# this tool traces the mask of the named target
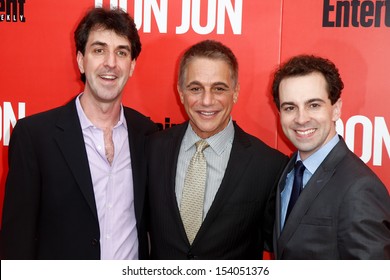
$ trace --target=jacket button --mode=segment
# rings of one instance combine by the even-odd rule
[[[187,259],[192,260],[196,259],[197,257],[191,253],[188,253],[187,255]]]
[[[98,240],[94,238],[95,239],[92,239],[91,244],[92,246],[96,246],[100,243],[99,242]]]

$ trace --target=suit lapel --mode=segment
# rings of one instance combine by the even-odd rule
[[[188,121],[184,123],[179,125],[177,125],[174,129],[170,129],[170,138],[167,144],[167,150],[168,148],[167,156],[164,163],[165,173],[163,174],[167,174],[167,178],[168,182],[166,191],[169,198],[170,205],[167,206],[168,209],[172,209],[172,213],[175,217],[175,221],[177,221],[177,228],[180,229],[181,235],[187,243],[188,241],[184,226],[182,222],[181,217],[180,211],[176,197],[175,186],[177,165],[180,149],[181,143],[183,139],[185,133],[188,126]]]
[[[73,175],[91,210],[97,219],[97,213],[94,195],[93,187],[89,165],[80,123],[77,113],[75,102],[75,99],[62,108],[64,109],[58,120],[56,130],[54,134],[54,137]]]
[[[143,214],[143,202],[145,198],[145,191],[144,182],[140,181],[147,175],[142,173],[147,171],[141,167],[144,160],[143,156],[145,139],[143,137],[145,136],[137,133],[137,123],[133,121],[132,112],[127,107],[123,107],[125,117],[127,125],[129,146],[131,161],[133,184],[134,206],[135,209],[136,221],[140,221]]]
[[[281,244],[286,244],[293,234],[294,234],[302,219],[305,215],[313,202],[334,173],[334,169],[326,170],[320,166],[315,173],[308,182],[304,189],[300,195],[299,198],[285,223],[283,230],[280,235],[279,242]]]
[[[338,164],[346,154],[348,149],[344,142],[341,138],[339,142],[328,155],[307,183],[284,226],[284,228],[280,235],[278,242],[278,251],[280,255],[283,253],[284,246],[290,239],[297,229],[302,219],[305,215],[316,198],[332,177]]]
[[[161,185],[165,187],[164,188],[165,196],[168,197],[168,204],[166,209],[169,213],[173,217],[176,225],[171,225],[180,231],[181,242],[189,243],[184,227],[183,223],[181,219],[180,210],[177,202],[176,195],[175,184],[176,186],[176,176],[177,164],[179,156],[180,148],[184,135],[188,126],[188,121],[178,125],[166,131],[168,134],[162,147],[164,154],[163,163],[161,167],[164,171],[164,177],[160,180],[167,180]]]
[[[283,172],[281,176],[277,186],[276,207],[275,228],[275,238],[273,239],[277,240],[279,237],[281,233],[281,194],[284,189],[288,173],[293,169],[295,161],[296,161],[296,153],[295,153],[290,160]]]
[[[246,134],[239,126],[235,124],[235,134],[232,146],[232,148],[229,160],[223,179],[212,204],[199,231],[198,235],[202,235],[213,222],[216,218],[221,209],[226,203],[233,193],[240,185],[240,181],[247,167],[251,161],[252,155],[248,149],[251,145],[249,140]]]

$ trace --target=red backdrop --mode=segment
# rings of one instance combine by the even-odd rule
[[[383,181],[390,191],[390,142],[388,105],[390,101],[388,80],[390,53],[384,48],[390,46],[390,1],[280,0],[266,1],[232,0],[184,0],[180,1],[156,0],[68,0],[64,1],[0,0],[0,160],[0,210],[2,205],[7,166],[9,136],[17,119],[64,104],[81,91],[83,87],[76,64],[73,32],[77,23],[87,9],[95,5],[118,6],[128,10],[134,16],[141,35],[143,49],[137,63],[135,72],[125,89],[124,104],[137,109],[165,128],[172,124],[182,122],[185,118],[177,97],[176,88],[176,70],[178,57],[191,44],[207,38],[219,40],[232,48],[239,60],[241,89],[239,100],[233,111],[233,118],[245,129],[270,145],[289,155],[292,151],[278,125],[278,117],[270,95],[271,74],[278,64],[293,55],[307,53],[324,56],[334,61],[339,68],[344,82],[342,119],[338,124],[338,130],[352,150],[366,162]]]

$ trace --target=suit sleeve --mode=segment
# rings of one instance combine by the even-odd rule
[[[9,156],[8,160],[9,168],[5,189],[5,195],[3,207],[3,215],[1,235],[2,251],[2,257],[6,259],[36,259],[37,219],[39,214],[40,194],[40,179],[37,159],[31,137],[23,121],[19,121],[15,127],[12,134],[9,149]]]
[[[390,197],[385,187],[379,182],[368,177],[359,179],[345,196],[344,202],[341,207],[340,212],[338,236],[339,244],[339,250],[341,259],[363,259],[367,260],[374,259],[390,259]]]

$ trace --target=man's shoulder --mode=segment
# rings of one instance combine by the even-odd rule
[[[133,117],[144,119],[146,119],[150,120],[150,118],[138,111],[130,107],[124,106],[123,107],[125,115],[129,115]]]
[[[368,165],[353,152],[348,148],[345,142],[342,139],[333,149],[326,159],[322,162],[320,166],[324,169],[329,170],[333,169],[336,171],[334,176],[339,177],[343,180],[351,182],[362,180],[370,180],[383,184],[378,177]]]
[[[156,132],[158,129],[157,125],[151,120],[151,118],[132,108],[124,106],[124,114],[127,121],[133,128],[140,128],[145,129],[150,132]]]
[[[338,169],[353,171],[354,172],[349,172],[354,174],[352,177],[364,176],[373,177],[377,178],[376,174],[372,171],[370,167],[360,158],[354,153],[352,151],[348,150],[338,166],[335,168]]]
[[[162,139],[160,140],[167,139],[174,137],[184,137],[184,134],[187,128],[187,122],[184,123],[178,124],[170,127],[166,129],[161,130],[157,133],[153,134],[152,138],[157,140],[158,139]]]
[[[167,129],[163,130],[161,130],[149,136],[149,147],[162,151],[168,150],[168,147],[178,147],[180,146],[185,133],[187,127],[187,123],[183,123],[171,127]]]
[[[240,127],[236,124],[235,125],[235,137],[236,143],[240,143],[249,147],[254,151],[252,152],[257,152],[264,156],[272,158],[287,160],[288,158],[286,155],[274,148],[264,142],[264,141],[257,137],[245,131]]]
[[[46,110],[41,112],[35,113],[18,120],[18,123],[28,125],[42,125],[48,123],[53,123],[57,120],[59,115],[63,113],[68,105],[69,104],[65,105],[64,105]]]

